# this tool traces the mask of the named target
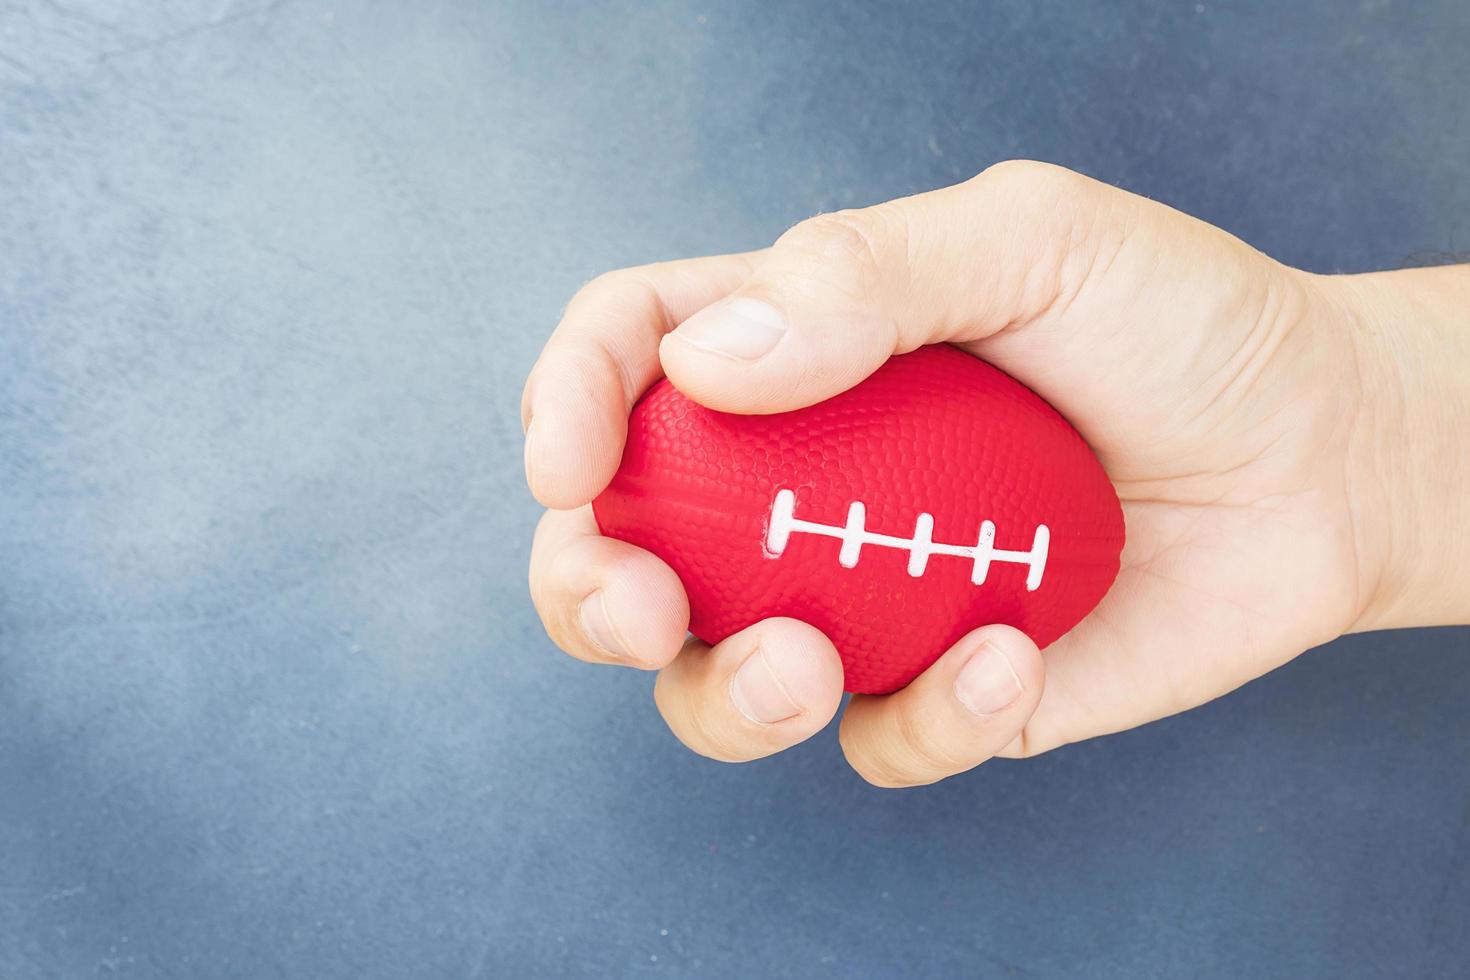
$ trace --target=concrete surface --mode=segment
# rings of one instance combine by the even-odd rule
[[[1391,267],[1470,247],[1469,7],[1462,2],[819,4],[45,0],[0,0],[0,977],[534,977],[539,976],[1432,977],[1470,974],[1470,633],[1445,629],[1344,639],[1201,711],[1026,763],[1000,763],[922,793],[872,791],[843,767],[831,731],[779,759],[733,768],[689,756],[666,733],[649,703],[649,677],[580,666],[555,654],[535,622],[522,579],[535,507],[521,485],[519,382],[567,296],[599,270],[663,257],[758,246],[804,215],[951,182],[1011,155],[1054,159],[1204,216],[1285,260],[1321,271]]]

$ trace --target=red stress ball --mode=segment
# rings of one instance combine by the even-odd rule
[[[692,633],[712,644],[767,617],[790,617],[809,623],[828,635],[841,655],[849,692],[887,693],[906,685],[966,632],[995,622],[1019,628],[1044,648],[1094,609],[1117,575],[1125,527],[1118,499],[1098,460],[1075,430],[1045,401],[1002,371],[944,344],[892,358],[858,386],[811,407],[774,415],[734,415],[703,408],[661,380],[634,407],[620,470],[592,506],[603,534],[643,547],[670,564],[688,590]]]

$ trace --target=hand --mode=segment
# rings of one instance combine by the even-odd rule
[[[946,341],[1001,367],[1055,405],[1095,449],[1122,498],[1129,534],[1118,579],[1098,609],[1042,655],[1022,633],[999,625],[974,630],[905,690],[852,698],[839,736],[848,761],[869,781],[889,787],[933,782],[997,756],[1022,757],[1161,717],[1205,702],[1350,629],[1448,620],[1468,612],[1454,553],[1470,553],[1470,519],[1454,491],[1425,489],[1423,475],[1463,488],[1468,405],[1462,365],[1470,363],[1463,320],[1470,280],[1460,269],[1329,279],[1286,268],[1210,225],[1056,167],[1010,162],[955,187],[800,223],[766,251],[653,265],[599,277],[574,299],[526,384],[526,467],[532,492],[548,507],[533,544],[531,590],[553,640],[580,659],[660,670],[654,698],[675,734],[697,752],[732,762],[774,753],[821,730],[839,707],[842,673],[836,650],[816,629],[791,619],[761,622],[713,647],[686,638],[688,601],[674,573],[654,555],[599,535],[588,504],[617,469],[631,405],[663,373],[697,402],[728,412],[773,413],[812,404],[858,383],[891,355]]]

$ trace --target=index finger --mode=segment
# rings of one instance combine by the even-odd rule
[[[522,420],[526,430],[525,462],[529,486],[540,503],[556,509],[574,508],[590,502],[610,481],[621,457],[629,411],[642,393],[662,375],[658,351],[661,338],[695,312],[731,292],[748,277],[760,252],[753,252],[665,262],[608,273],[592,281],[574,297],[528,377],[522,400]]]

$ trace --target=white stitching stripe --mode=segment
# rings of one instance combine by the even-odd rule
[[[976,546],[937,544],[933,540],[933,516],[922,512],[916,519],[914,535],[909,539],[869,532],[865,528],[865,505],[860,501],[850,502],[845,526],[835,526],[795,518],[795,492],[789,489],[780,489],[773,503],[765,546],[772,556],[781,556],[793,533],[805,533],[838,539],[842,542],[838,558],[841,567],[854,568],[858,563],[863,545],[870,544],[902,549],[909,552],[907,571],[912,578],[922,576],[931,555],[947,555],[972,559],[971,583],[981,586],[986,580],[990,565],[996,561],[1028,565],[1026,584],[1027,591],[1034,591],[1041,583],[1049,551],[1050,529],[1044,524],[1037,525],[1031,551],[1000,550],[994,547],[996,532],[994,522],[982,521]]]

